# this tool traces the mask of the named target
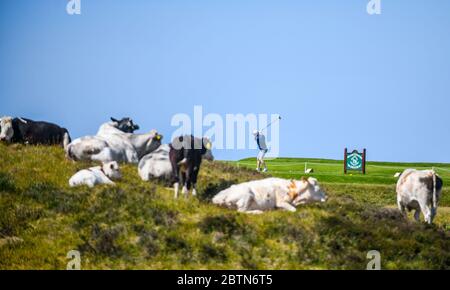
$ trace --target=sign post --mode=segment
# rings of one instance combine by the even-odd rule
[[[345,173],[346,175],[349,170],[363,172],[361,173],[366,174],[366,149],[364,149],[362,153],[361,153],[356,150],[355,150],[350,153],[349,153],[347,148],[345,148],[344,155],[344,175]]]

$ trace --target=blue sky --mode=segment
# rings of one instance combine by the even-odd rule
[[[95,133],[99,125],[111,117],[131,116],[145,131],[156,128],[168,138],[176,128],[170,126],[171,117],[177,113],[193,114],[193,105],[202,105],[204,113],[264,113],[281,115],[280,149],[282,156],[305,157],[342,158],[344,148],[368,148],[368,160],[450,162],[449,106],[450,102],[450,0],[382,0],[382,15],[369,16],[366,12],[367,0],[317,0],[313,1],[267,0],[153,0],[81,0],[81,15],[68,16],[65,9],[67,0],[1,0],[0,8],[0,114],[52,121],[67,127],[73,138]],[[214,152],[219,159],[236,159],[257,154],[252,150],[224,150]]]

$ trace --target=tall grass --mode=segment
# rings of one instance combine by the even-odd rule
[[[211,205],[210,198],[218,191],[234,183],[266,177],[247,169],[222,162],[205,162],[202,166],[199,184],[199,197],[174,200],[172,190],[160,182],[142,182],[138,176],[136,166],[123,164],[123,180],[118,182],[116,187],[100,186],[93,189],[68,187],[68,178],[78,170],[94,165],[93,163],[74,163],[65,159],[61,148],[0,144],[0,269],[66,269],[66,254],[71,250],[81,251],[81,269],[366,269],[366,255],[369,250],[380,250],[382,257],[382,267],[388,269],[450,269],[449,213],[441,213],[436,225],[430,226],[404,219],[397,211],[385,206],[393,203],[393,195],[390,185],[343,184],[328,182],[324,184],[330,198],[327,203],[300,207],[296,213],[276,211],[257,216],[246,215]]]

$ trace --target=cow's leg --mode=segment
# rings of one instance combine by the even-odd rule
[[[260,210],[252,210],[250,211],[245,211],[245,213],[250,214],[261,214],[264,212]]]
[[[180,182],[179,177],[178,170],[174,170],[172,178],[173,179],[174,193],[174,197],[177,198],[178,198],[179,186],[179,180]]]
[[[179,183],[177,182],[175,182],[173,186],[174,186],[174,198],[177,199],[178,197],[179,187]]]
[[[277,207],[291,212],[295,212],[296,210],[296,208],[290,204],[286,202],[279,202],[281,203],[277,204]]]
[[[194,178],[195,170],[191,159],[191,164],[186,168],[185,177],[185,187],[186,191],[185,192],[186,196],[187,196],[192,186]]]
[[[240,212],[247,212],[251,211],[250,208],[250,207],[253,202],[253,197],[249,194],[245,194],[247,195],[241,196],[243,197],[236,202],[237,210]]]
[[[114,182],[110,179],[107,177],[105,175],[103,179],[102,177],[102,182],[103,184],[115,186],[115,182]]]
[[[419,201],[420,208],[424,216],[425,222],[429,224],[433,223],[432,222],[432,213],[430,208],[427,204],[426,201],[421,201],[420,203]]]
[[[182,186],[182,193],[186,198],[188,194],[187,181],[187,175],[186,171],[183,170],[185,169],[181,169],[180,174],[180,183]]]
[[[169,159],[171,164],[172,170],[172,180],[174,188],[174,197],[175,199],[178,198],[179,184],[179,168],[177,160],[177,151],[173,149],[171,149],[169,153]]]
[[[407,215],[406,209],[401,200],[400,197],[397,197],[397,203],[399,211],[401,212],[404,217],[408,216]]]
[[[416,209],[414,214],[414,218],[418,223],[420,220],[420,213],[421,213],[420,209]]]
[[[178,163],[181,169],[181,177],[183,181],[180,183],[183,184],[182,193],[187,199],[190,187],[191,163],[192,161],[192,150],[189,149],[193,147],[188,148],[184,147],[184,149],[180,152],[180,156],[183,156],[182,160]]]
[[[192,187],[193,187],[192,191],[192,195],[195,196],[197,195],[197,190],[196,188],[197,180],[199,172],[199,166],[198,166],[194,168],[191,181],[192,183]]]
[[[89,188],[93,188],[95,185],[95,181],[91,180],[87,180],[86,183],[86,184]]]
[[[308,198],[304,197],[299,198],[301,199],[296,200],[296,206],[300,205],[304,205],[308,203]]]
[[[193,196],[197,196],[197,194],[196,183],[193,183],[192,186],[192,194]]]
[[[437,206],[436,208],[432,206],[431,209],[431,221],[432,223],[437,213]]]

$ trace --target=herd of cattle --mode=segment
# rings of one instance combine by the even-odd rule
[[[192,188],[192,195],[196,195],[197,178],[203,158],[213,160],[211,149],[212,145],[208,138],[199,138],[187,135],[177,137],[169,144],[161,144],[163,137],[155,129],[146,134],[134,134],[140,128],[130,118],[114,119],[101,125],[96,135],[82,137],[72,141],[67,129],[48,122],[38,122],[23,118],[1,117],[0,122],[0,140],[9,143],[20,143],[34,145],[59,145],[64,148],[67,158],[76,161],[93,161],[102,162],[101,166],[81,170],[71,177],[69,181],[70,186],[86,185],[92,187],[98,184],[107,184],[114,185],[114,181],[121,178],[119,163],[129,163],[138,164],[138,172],[142,180],[163,179],[173,183],[175,199],[178,197],[179,185],[182,184],[182,193],[187,197]],[[310,177],[299,180],[287,180],[279,178],[268,178],[234,185],[216,194],[211,201],[215,204],[248,213],[257,213],[278,208],[295,212],[298,205],[314,202],[325,202],[328,198],[315,178]],[[397,186],[397,200],[399,210],[404,214],[408,211],[415,210],[415,219],[419,220],[421,211],[427,223],[431,224],[437,212],[438,203],[442,192],[443,182],[433,169],[421,171],[409,169],[400,174]]]

